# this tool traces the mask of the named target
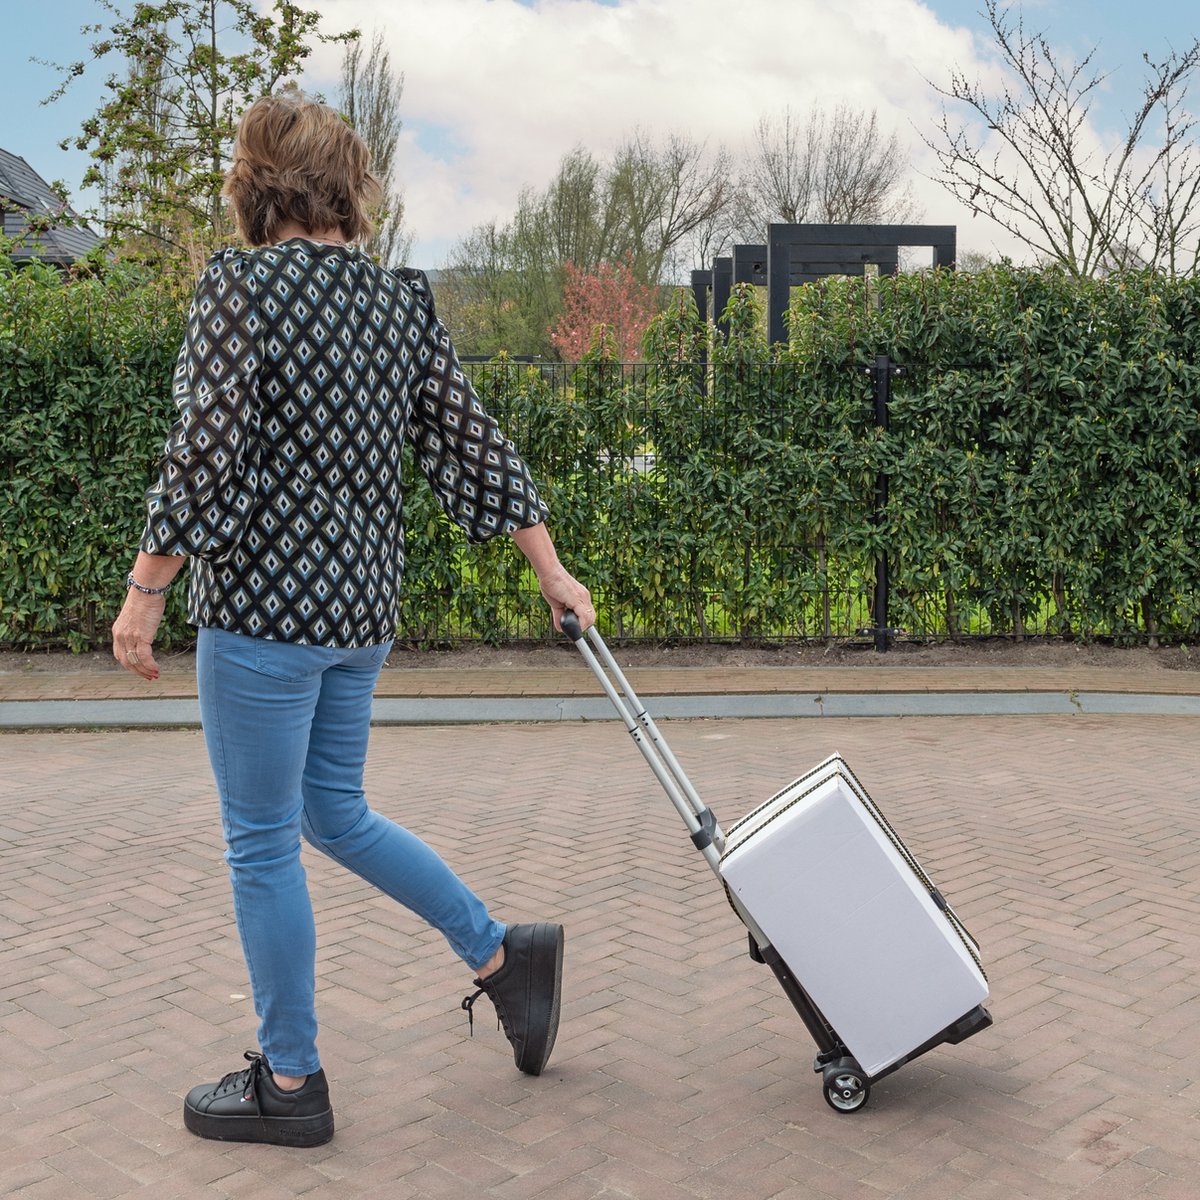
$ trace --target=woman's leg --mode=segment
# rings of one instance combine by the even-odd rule
[[[494,956],[504,938],[505,926],[492,919],[484,905],[425,841],[368,807],[363,790],[363,770],[366,757],[372,694],[387,645],[355,651],[323,674],[302,776],[304,836],[319,850],[368,881],[443,933],[453,950],[475,971]]]
[[[220,798],[236,918],[260,1024],[259,1043],[274,1072],[296,1078],[318,1071],[314,993],[315,934],[312,910],[300,856],[303,769],[321,686],[321,675],[339,652],[327,648],[274,642],[212,629],[199,631],[197,670],[203,728]]]

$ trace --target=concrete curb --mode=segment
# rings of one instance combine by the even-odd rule
[[[850,693],[826,694],[695,695],[650,697],[647,706],[655,719],[948,716],[1117,715],[1200,716],[1200,695],[1159,695],[1108,693],[951,693],[926,692],[874,694]],[[616,720],[618,716],[604,697],[556,699],[551,697],[475,698],[380,698],[373,701],[373,725],[476,724]],[[200,727],[199,706],[195,699],[159,699],[151,700],[65,700],[0,702],[0,730],[44,730],[81,728]]]

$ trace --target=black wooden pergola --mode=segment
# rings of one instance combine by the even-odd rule
[[[954,269],[956,254],[956,226],[770,224],[767,230],[767,244],[734,245],[731,256],[715,258],[711,270],[692,271],[691,283],[700,317],[707,320],[710,314],[720,331],[721,319],[735,284],[751,283],[768,288],[768,340],[772,343],[786,340],[786,317],[791,287],[835,275],[861,276],[871,264],[884,276],[897,273],[901,247],[928,247],[933,249],[933,266]]]

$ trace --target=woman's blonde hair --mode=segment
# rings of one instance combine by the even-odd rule
[[[228,196],[240,234],[252,245],[266,245],[278,240],[279,231],[291,220],[312,232],[338,229],[348,242],[369,237],[374,229],[372,215],[382,202],[382,188],[370,168],[370,154],[363,140],[334,109],[305,97],[299,90],[292,88],[258,99],[245,111],[238,129],[232,159],[222,190]]]

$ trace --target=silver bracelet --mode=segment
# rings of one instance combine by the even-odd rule
[[[137,582],[131,571],[127,577],[126,583],[128,588],[132,588],[144,594],[151,595],[164,595],[171,585],[170,583],[158,588],[145,586]]]

